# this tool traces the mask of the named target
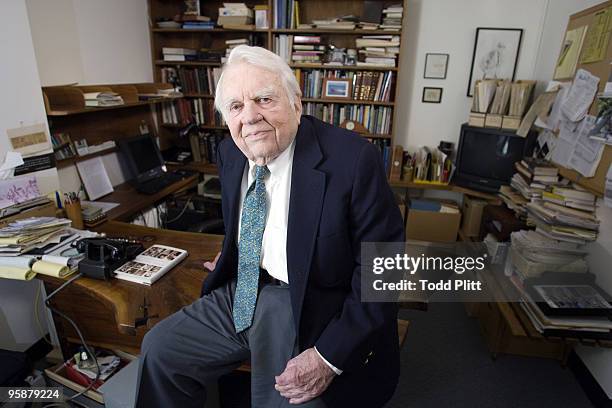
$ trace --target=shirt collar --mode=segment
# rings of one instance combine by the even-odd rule
[[[287,171],[289,167],[293,160],[297,135],[296,135],[290,145],[278,156],[267,164],[268,169],[270,172],[270,177],[275,178]],[[249,169],[249,176],[254,178],[255,172],[255,162],[248,159]]]

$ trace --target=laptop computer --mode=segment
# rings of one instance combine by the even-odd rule
[[[143,135],[119,141],[119,146],[122,153],[131,172],[135,177],[129,181],[139,192],[146,194],[155,194],[174,182],[179,181],[183,176],[172,172],[168,172],[157,143],[149,134]]]

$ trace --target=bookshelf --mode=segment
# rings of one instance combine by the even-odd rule
[[[267,6],[267,29],[249,26],[226,28],[218,26],[204,29],[161,28],[156,25],[158,21],[171,19],[182,14],[184,7],[183,0],[149,0],[149,13],[152,65],[155,81],[162,82],[167,79],[168,73],[175,72],[183,89],[184,99],[191,109],[188,113],[194,116],[202,131],[228,134],[227,130],[219,120],[210,121],[211,116],[205,105],[211,107],[214,99],[214,89],[210,89],[210,77],[219,72],[221,61],[200,60],[164,61],[163,48],[172,48],[218,50],[224,55],[227,41],[247,38],[250,44],[264,47],[282,56],[278,45],[280,37],[287,37],[293,45],[293,39],[299,36],[319,37],[319,44],[327,46],[331,44],[338,48],[357,49],[356,40],[368,36],[393,36],[398,41],[394,66],[362,66],[324,63],[320,61],[293,61],[291,55],[285,59],[293,69],[302,87],[304,112],[337,125],[352,119],[361,124],[369,123],[360,134],[383,149],[387,146],[388,156],[385,160],[390,161],[395,131],[393,124],[395,118],[401,56],[405,51],[400,41],[401,29],[388,30],[380,28],[366,29],[358,25],[348,28],[329,27],[322,24],[310,26],[298,25],[297,19],[289,16],[298,14],[300,24],[350,15],[359,17],[372,16],[372,3],[379,14],[379,24],[383,18],[382,10],[394,5],[402,5],[404,18],[407,12],[407,0],[297,0],[264,0],[243,2],[252,9],[256,6]],[[338,74],[342,78],[352,78],[363,73],[371,73],[374,78],[389,76],[387,94],[385,98],[374,97],[374,91],[367,97],[355,94],[346,99],[332,99],[320,94],[321,83],[315,85],[320,91],[313,93],[305,93],[303,77],[317,70],[323,77]],[[223,1],[200,1],[200,15],[209,17],[213,21],[217,21]],[[176,142],[178,124],[166,123],[160,127],[160,136]],[[205,121],[200,121],[196,111],[203,109],[209,113]],[[296,2],[298,12],[291,14],[291,8]],[[200,74],[209,85],[198,82]],[[358,54],[358,59],[363,61],[362,54]],[[374,83],[367,86],[375,87],[379,84]],[[185,81],[185,74],[192,76]],[[283,19],[283,7],[286,11]]]
[[[140,83],[138,84],[114,84],[79,86],[58,86],[42,88],[43,98],[53,142],[57,168],[63,168],[91,158],[118,152],[117,145],[104,145],[110,141],[114,142],[140,134],[140,127],[145,124],[153,136],[157,135],[154,125],[153,116],[158,114],[157,106],[176,98],[164,98],[141,100],[139,95],[156,93],[160,90],[171,88],[167,83]],[[84,94],[89,92],[114,92],[120,95],[124,103],[120,105],[92,107],[86,106]],[[98,151],[95,147],[89,154],[77,154],[76,141],[85,140],[88,146],[103,145]],[[171,145],[161,143],[161,148],[167,148]]]

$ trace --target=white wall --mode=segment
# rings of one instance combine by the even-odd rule
[[[47,0],[26,0],[41,81],[44,86],[72,83],[91,84],[149,82],[153,80],[148,24],[147,0],[59,0],[51,2]],[[75,166],[70,166],[59,170],[61,188],[65,191],[77,191],[80,187],[80,180]],[[125,178],[119,170],[118,155],[113,153],[102,157],[112,184],[116,185],[124,182]]]
[[[45,86],[64,85],[81,82],[83,78],[83,65],[81,61],[80,47],[77,35],[76,21],[72,0],[26,0],[31,30],[41,84]]]
[[[420,145],[437,146],[440,140],[457,142],[461,123],[466,121],[472,99],[466,96],[476,31],[476,27],[520,28],[524,29],[516,75],[517,79],[533,78],[546,7],[548,0],[461,0],[409,0],[405,17],[403,37],[405,51],[401,61],[402,73],[400,80],[400,94],[396,112],[396,142],[413,151]],[[447,76],[445,80],[423,79],[425,53],[450,53]],[[423,86],[443,87],[442,103],[438,104],[421,103]]]
[[[83,84],[118,83],[149,82],[153,81],[148,24],[147,0],[73,0],[77,30],[83,67]]]
[[[0,99],[0,161],[10,146],[6,132],[8,129],[40,123],[47,124],[29,24],[24,0],[12,0],[10,1],[0,1],[0,13],[3,21],[0,27],[0,53],[3,57],[0,67],[0,88],[2,92]],[[0,279],[0,347],[16,350],[24,350],[41,337],[35,325],[33,304],[35,291],[40,284],[38,280],[27,282]],[[53,172],[56,179],[57,174]]]

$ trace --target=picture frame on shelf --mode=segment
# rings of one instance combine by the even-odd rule
[[[424,79],[446,79],[447,74],[447,70],[449,58],[449,54],[437,53],[426,53],[425,65],[424,70]]]
[[[523,29],[517,28],[497,28],[477,27],[476,32],[472,61],[468,83],[467,96],[472,98],[475,81],[481,79],[506,79],[514,81],[523,32]]]
[[[330,99],[351,99],[351,82],[349,79],[329,78],[325,78],[323,85],[323,97]]]
[[[437,87],[424,87],[423,89],[422,100],[423,103],[441,103],[443,88]]]

